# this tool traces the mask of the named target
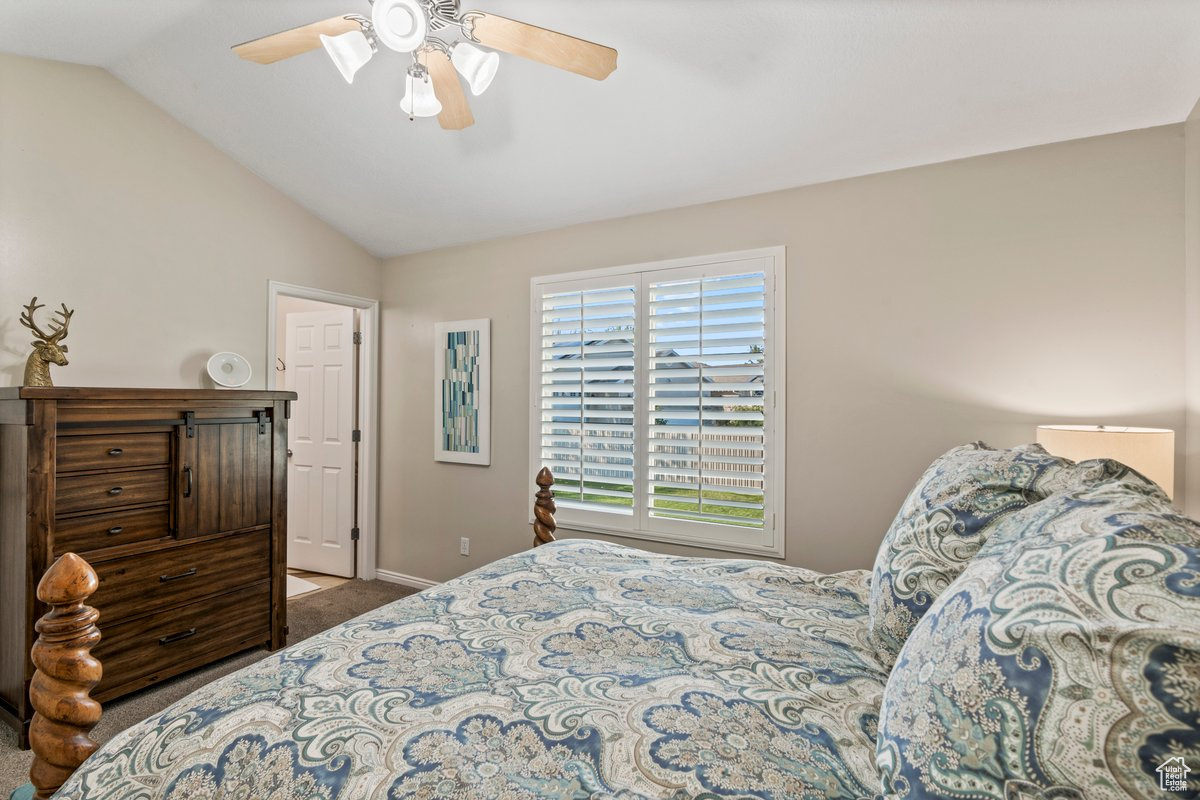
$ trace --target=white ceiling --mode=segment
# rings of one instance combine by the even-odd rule
[[[1181,121],[1200,97],[1200,3],[1195,0],[517,0],[464,0],[464,7],[477,7],[616,47],[619,69],[602,83],[502,54],[498,79],[484,96],[471,99],[477,125],[462,132],[443,132],[434,120],[409,121],[399,109],[405,58],[384,49],[348,87],[321,50],[268,66],[241,61],[228,50],[235,43],[341,13],[368,13],[368,0],[0,0],[0,51],[99,65],[378,256],[388,256],[980,154]]]

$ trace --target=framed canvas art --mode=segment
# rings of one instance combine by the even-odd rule
[[[435,447],[434,460],[481,465],[490,465],[490,318],[436,323],[434,339]]]

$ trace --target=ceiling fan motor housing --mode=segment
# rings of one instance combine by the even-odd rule
[[[451,20],[457,19],[459,12],[459,0],[426,0],[425,4],[430,11],[429,22],[431,30],[437,31],[447,27],[446,19]]]
[[[429,18],[419,0],[375,0],[372,8],[371,21],[377,37],[386,46],[395,51],[405,53],[414,51],[425,41],[429,28]]]

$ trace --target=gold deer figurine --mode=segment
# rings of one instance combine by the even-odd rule
[[[62,319],[52,321],[49,333],[43,332],[33,320],[36,311],[44,306],[38,304],[36,295],[28,305],[24,306],[25,312],[20,317],[21,324],[30,329],[37,338],[32,343],[34,349],[27,360],[24,375],[24,386],[49,387],[53,386],[49,368],[49,364],[64,366],[69,363],[65,355],[68,348],[58,343],[66,337],[70,320],[74,312],[62,304],[62,310],[53,312]]]

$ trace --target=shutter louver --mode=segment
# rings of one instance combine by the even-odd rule
[[[765,447],[764,427],[765,299],[766,284],[763,272],[648,283],[649,328],[647,474],[646,499],[650,517],[689,520],[762,529],[764,517],[764,483]]]
[[[636,290],[632,285],[545,294],[542,298],[540,429],[542,463],[554,471],[556,500],[561,504],[592,510],[632,514],[634,494],[635,367],[634,362],[636,303]]]

